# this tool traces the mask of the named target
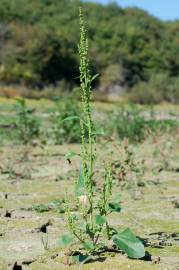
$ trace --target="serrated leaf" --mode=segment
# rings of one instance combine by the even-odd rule
[[[72,235],[68,234],[65,234],[67,235],[63,235],[58,241],[58,244],[62,247],[66,247],[70,245],[74,240],[74,237]]]
[[[99,215],[97,215],[95,216],[96,224],[100,226],[104,224],[105,222],[106,224],[106,217]]]
[[[120,212],[121,211],[121,207],[119,203],[112,203],[112,202],[108,204],[108,209],[113,212]]]
[[[85,255],[79,254],[81,255],[72,256],[73,262],[77,264],[83,264],[87,262],[91,259],[91,256],[87,255]]]
[[[134,258],[141,258],[145,256],[145,251],[144,247],[142,243],[133,233],[128,227],[127,229],[122,232],[117,234],[113,236],[113,241],[119,249],[120,249],[126,253],[129,257]]]
[[[84,195],[85,193],[85,184],[83,174],[83,170],[81,167],[79,177],[76,184],[75,192],[78,197]]]

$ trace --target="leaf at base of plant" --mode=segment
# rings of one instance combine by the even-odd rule
[[[123,231],[113,236],[113,241],[116,245],[117,247],[123,251],[131,258],[141,258],[145,256],[145,250],[143,245],[141,242],[133,233],[129,228],[128,228]]]

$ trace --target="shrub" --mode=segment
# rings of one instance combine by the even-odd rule
[[[179,101],[179,79],[177,78],[172,78],[165,74],[156,74],[158,75],[153,75],[149,81],[147,82],[142,82],[135,86],[132,91],[129,97],[132,102],[134,102],[142,104],[154,104],[159,103],[163,101],[173,102],[174,103],[178,103]]]

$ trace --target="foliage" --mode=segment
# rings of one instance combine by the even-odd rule
[[[108,215],[113,212],[121,212],[121,207],[118,198],[112,200],[113,186],[113,182],[111,170],[111,166],[109,164],[105,169],[103,186],[101,190],[97,191],[95,187],[95,180],[94,178],[97,154],[96,149],[96,134],[92,116],[90,103],[91,97],[91,83],[96,76],[92,77],[90,73],[88,54],[88,42],[86,30],[81,9],[80,10],[80,28],[81,32],[79,48],[80,64],[80,77],[81,89],[82,109],[83,111],[80,119],[81,133],[81,166],[79,178],[76,184],[76,201],[77,214],[71,214],[69,201],[66,202],[67,221],[70,234],[63,235],[59,241],[60,246],[69,246],[77,242],[88,253],[84,255],[92,255],[105,250],[105,243],[101,240],[105,237],[109,240],[113,240],[117,248],[123,250],[130,258],[141,258],[146,254],[143,246],[139,239],[134,235],[130,229],[126,229],[122,233],[109,226]],[[85,256],[84,263],[88,257]],[[86,130],[87,136],[84,135]],[[77,259],[81,261],[80,258]]]
[[[68,96],[63,96],[54,103],[44,114],[39,111],[38,116],[34,113],[34,109],[28,108],[26,104],[26,112],[25,114],[28,119],[27,124],[28,128],[25,129],[24,124],[24,115],[22,118],[22,108],[18,101],[17,107],[12,106],[12,111],[6,115],[3,112],[0,119],[0,143],[2,144],[14,142],[15,143],[20,142],[24,143],[24,137],[31,145],[34,141],[42,146],[47,143],[52,144],[78,143],[80,142],[81,132],[79,127],[81,112],[81,107],[77,99],[72,95]],[[168,113],[164,115],[147,107],[140,107],[132,105],[122,105],[120,104],[114,107],[113,111],[109,111],[95,109],[92,113],[96,121],[96,129],[95,133],[97,135],[98,142],[102,142],[106,139],[111,139],[122,140],[127,137],[131,143],[143,141],[149,137],[154,137],[159,136],[163,133],[171,134],[177,131],[179,124],[177,120],[177,117]],[[29,135],[24,135],[26,131]],[[85,130],[85,138],[87,134]]]
[[[110,129],[118,138],[122,139],[127,138],[132,142],[140,142],[146,139],[149,135],[158,133],[159,132],[172,132],[172,131],[177,129],[178,125],[177,121],[176,120],[168,119],[157,119],[152,110],[149,113],[145,112],[141,109],[135,105],[123,106],[120,105],[120,108],[115,111],[111,113],[110,118],[108,130],[109,133]]]

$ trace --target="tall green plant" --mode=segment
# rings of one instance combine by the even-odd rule
[[[69,201],[66,202],[67,221],[70,234],[63,235],[59,241],[60,245],[65,246],[76,244],[80,244],[87,252],[86,256],[75,258],[79,261],[86,261],[89,255],[93,255],[97,252],[104,251],[106,244],[106,240],[113,240],[116,247],[127,253],[129,257],[136,258],[142,258],[145,254],[143,245],[129,229],[119,232],[110,226],[107,216],[113,212],[120,212],[121,208],[118,197],[113,201],[113,183],[110,164],[105,170],[103,186],[99,193],[96,188],[94,179],[95,173],[95,165],[97,156],[96,147],[96,135],[94,123],[92,117],[90,101],[91,99],[91,84],[97,75],[91,77],[88,56],[88,42],[86,30],[81,9],[80,10],[80,32],[81,32],[79,48],[80,64],[80,72],[81,96],[83,112],[80,120],[81,134],[81,167],[78,181],[77,181],[75,190],[77,215],[71,214]],[[69,153],[68,158],[74,153]]]

